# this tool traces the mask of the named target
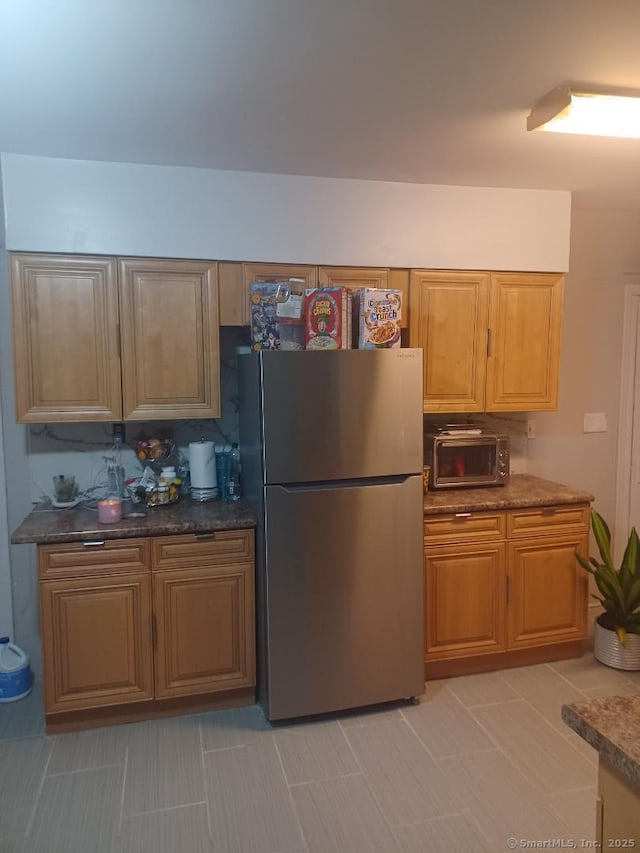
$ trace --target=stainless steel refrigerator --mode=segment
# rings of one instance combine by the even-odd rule
[[[243,488],[258,517],[256,553],[258,697],[269,720],[292,718],[416,697],[424,692],[423,499],[422,475],[423,459],[422,354],[419,348],[322,352],[264,352],[239,355],[240,430]]]

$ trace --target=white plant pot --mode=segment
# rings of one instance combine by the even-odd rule
[[[632,671],[640,670],[640,635],[628,634],[625,645],[620,644],[615,631],[604,627],[596,620],[594,628],[594,657],[605,665],[621,670]]]

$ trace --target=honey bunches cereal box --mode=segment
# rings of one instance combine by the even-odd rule
[[[358,331],[357,347],[361,349],[390,348],[401,348],[401,332],[400,328],[402,300],[402,294],[400,290],[361,288],[354,293],[354,313]]]
[[[350,349],[352,336],[352,294],[348,288],[337,286],[307,290],[305,298],[305,345],[308,350]]]

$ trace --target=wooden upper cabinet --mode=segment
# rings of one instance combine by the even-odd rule
[[[386,268],[368,268],[319,266],[318,275],[319,287],[333,287],[340,286],[352,289],[357,289],[362,287],[384,289],[389,288],[389,276],[390,270]]]
[[[563,289],[563,276],[552,274],[513,273],[492,275],[489,320],[492,332],[487,369],[486,411],[556,410],[558,403],[558,385]]]
[[[367,287],[398,289],[402,292],[403,305],[401,323],[402,327],[408,327],[409,303],[409,269],[375,269],[323,267],[304,265],[229,262],[218,262],[218,272],[220,295],[220,325],[239,326],[250,324],[249,289],[251,282],[260,282],[296,280],[301,290],[313,289],[319,286],[344,286],[352,288]]]
[[[361,288],[392,289],[399,289],[402,294],[402,307],[400,325],[403,329],[408,326],[409,302],[409,271],[405,269],[373,268],[341,267],[324,266],[318,268],[318,281],[320,287],[331,287],[342,286],[353,290]]]
[[[412,346],[421,347],[424,352],[423,396],[425,412],[463,412],[482,411],[484,407],[486,364],[488,295],[490,275],[484,273],[444,272],[412,270],[410,282],[411,316],[410,341]]]
[[[19,422],[82,421],[118,421],[122,419],[121,382],[118,329],[118,291],[115,259],[99,257],[15,254],[11,256],[14,359],[16,384],[16,417]]]
[[[521,411],[551,410],[557,408],[563,277],[555,274],[520,273],[446,272],[413,270],[411,274],[411,310],[410,343],[424,349],[424,412]]]
[[[121,295],[121,330],[123,365],[123,410],[125,419],[218,418],[220,413],[218,310],[217,272],[215,263],[148,259],[120,259],[119,264]]]
[[[215,418],[220,416],[217,264],[212,262],[153,259],[121,259],[98,257],[12,254],[11,258],[17,418],[19,422],[148,420],[159,419]]]

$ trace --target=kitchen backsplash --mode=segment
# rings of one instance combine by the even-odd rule
[[[106,482],[106,457],[113,448],[112,423],[30,424],[27,434],[31,481],[30,488],[32,502],[39,502],[43,496],[53,497],[53,476],[58,475],[74,475],[81,491]],[[151,437],[164,429],[170,430],[177,446],[187,459],[189,443],[203,438],[219,443],[231,443],[238,440],[238,398],[236,349],[248,343],[246,329],[234,327],[221,327],[220,334],[222,414],[220,419],[139,423],[129,422],[125,424],[125,438],[121,452],[121,463],[125,470],[125,477],[140,476],[143,467],[136,457],[133,448],[136,437],[141,430]],[[475,413],[469,416],[496,432],[509,434],[511,441],[511,473],[525,473],[527,469],[527,413]],[[461,420],[465,415],[438,416],[443,420]]]
[[[467,415],[459,413],[455,414],[425,415],[425,421],[446,423],[467,420],[477,421],[486,428],[499,434],[507,434],[510,439],[510,474],[527,473],[527,420],[528,414],[524,412],[509,412],[507,413],[471,413]]]
[[[510,438],[510,474],[527,473],[527,413],[516,412],[508,413],[483,413],[478,418],[487,428],[501,434],[507,434]]]
[[[30,424],[27,434],[31,482],[31,498],[34,503],[40,501],[44,495],[53,497],[53,475],[74,475],[81,491],[106,481],[106,459],[113,446],[112,423]],[[236,347],[246,344],[246,330],[234,327],[220,327],[220,338],[222,414],[220,419],[138,423],[128,421],[125,425],[125,438],[121,452],[121,463],[125,470],[125,477],[140,476],[143,467],[136,457],[133,448],[136,437],[141,430],[151,437],[161,430],[170,430],[176,445],[188,459],[188,443],[204,438],[219,443],[230,443],[238,440],[238,400]]]

